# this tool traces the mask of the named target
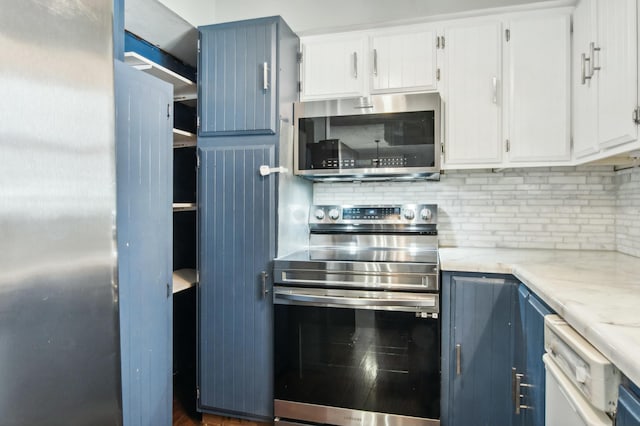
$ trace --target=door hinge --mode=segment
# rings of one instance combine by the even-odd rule
[[[196,155],[196,168],[199,169],[200,167],[200,155],[198,152]]]
[[[302,91],[302,83],[303,82],[299,81],[297,83],[297,90],[300,94]]]
[[[303,54],[300,50],[300,52],[297,52],[296,57],[296,59],[298,63],[302,63],[303,59]]]
[[[200,53],[200,52],[201,47],[200,49],[201,42],[200,44],[200,39],[198,39],[197,42],[197,52]]]
[[[505,38],[508,43],[510,40],[510,29],[505,29]]]
[[[170,298],[172,293],[172,289],[170,284],[168,281],[166,284],[166,297],[169,298]]]
[[[200,128],[200,116],[198,115],[196,119],[197,123],[196,121],[197,128]]]
[[[445,49],[445,36],[441,36],[441,49]]]
[[[633,120],[636,125],[640,125],[640,106],[639,106],[635,108],[632,115]]]
[[[510,152],[510,141],[508,138],[505,142],[505,148],[507,153]]]
[[[196,387],[196,396],[197,400],[200,400],[200,388],[198,387]]]
[[[445,153],[445,145],[443,141],[441,144],[441,154],[444,155]]]
[[[436,73],[436,80],[440,82],[441,74],[440,68],[437,68]]]
[[[167,120],[170,119],[170,105],[168,102],[167,107]]]

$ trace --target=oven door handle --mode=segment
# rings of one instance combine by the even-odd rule
[[[409,297],[380,298],[374,297],[356,297],[333,295],[328,295],[312,294],[302,291],[280,290],[276,289],[274,292],[274,303],[278,304],[280,302],[299,304],[310,304],[320,306],[325,306],[329,305],[336,306],[355,307],[368,308],[383,307],[387,308],[400,307],[438,308],[438,300],[436,296],[431,294],[419,295],[413,295]]]

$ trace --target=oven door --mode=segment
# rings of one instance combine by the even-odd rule
[[[280,287],[274,288],[275,318],[275,415],[278,420],[298,421],[339,425],[439,425],[440,409],[440,345],[439,296],[434,293],[413,293]]]

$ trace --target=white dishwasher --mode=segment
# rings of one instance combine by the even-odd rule
[[[545,319],[544,337],[546,354],[543,356],[546,372],[545,400],[546,404],[545,417],[547,426],[612,426],[613,422],[610,416],[615,415],[620,374],[616,367],[591,345],[560,317],[556,315],[547,315]]]

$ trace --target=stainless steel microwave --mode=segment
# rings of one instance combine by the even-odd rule
[[[294,162],[296,174],[314,180],[374,180],[397,179],[438,179],[440,170],[440,122],[441,100],[438,93],[417,93],[413,94],[378,95],[362,98],[305,102],[299,102],[294,105]]]

